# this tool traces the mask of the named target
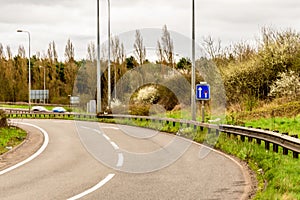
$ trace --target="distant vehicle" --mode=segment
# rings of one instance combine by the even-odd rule
[[[48,112],[48,111],[45,107],[41,106],[33,106],[31,110],[34,112]]]
[[[67,111],[62,107],[56,107],[52,109],[52,112],[59,113],[64,113]]]

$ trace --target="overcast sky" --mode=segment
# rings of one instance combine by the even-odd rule
[[[16,54],[19,45],[23,45],[27,53],[28,41],[28,36],[24,33],[16,33],[17,29],[28,30],[31,34],[31,45],[32,49],[31,54],[36,54],[39,50],[43,55],[47,50],[50,42],[55,41],[60,59],[64,59],[64,50],[67,40],[70,38],[75,47],[75,55],[76,59],[86,58],[87,44],[92,41],[96,43],[96,10],[97,0],[0,0],[0,42],[3,46],[10,45],[14,55]],[[261,27],[267,26],[271,26],[280,30],[290,28],[300,33],[300,0],[195,0],[196,6],[196,40],[200,45],[202,37],[210,35],[214,38],[221,40],[223,45],[227,45],[231,43],[235,43],[242,40],[250,42],[255,40],[259,35]],[[165,23],[169,30],[191,37],[191,14],[192,0],[111,0],[111,34],[116,35],[126,32],[144,28],[161,29]],[[101,12],[101,42],[107,38],[106,26],[107,22],[107,0],[100,0]]]

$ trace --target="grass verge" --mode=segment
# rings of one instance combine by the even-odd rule
[[[300,137],[300,115],[296,116],[298,117],[286,118],[288,117],[261,118],[259,119],[246,121],[245,124],[246,126],[259,127],[263,128],[264,129],[277,130],[281,133],[289,133],[289,135],[298,135],[299,139]]]
[[[275,153],[270,151],[266,151],[264,145],[259,145],[254,142],[249,143],[247,142],[243,142],[240,140],[229,138],[224,134],[221,134],[217,143],[215,147],[223,151],[228,154],[234,155],[248,163],[252,170],[256,172],[258,181],[258,190],[256,195],[254,199],[300,199],[300,163],[299,159],[294,159],[291,155],[285,156],[279,153],[283,152]],[[264,184],[264,180],[266,181],[266,185]]]
[[[6,147],[13,147],[19,144],[26,138],[27,134],[25,131],[15,127],[10,127],[6,128],[0,128],[0,155],[8,151],[9,149]]]

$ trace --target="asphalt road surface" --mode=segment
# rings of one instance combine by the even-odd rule
[[[234,160],[227,156],[173,135],[141,128],[124,126],[113,124],[102,124],[98,123],[55,120],[20,120],[16,122],[24,122],[36,125],[47,132],[49,141],[44,151],[35,158],[27,163],[0,176],[0,199],[8,200],[13,199],[40,199],[68,199],[72,200],[77,199],[186,199],[246,199],[250,184],[246,170]]]

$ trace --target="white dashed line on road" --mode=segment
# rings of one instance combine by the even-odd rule
[[[110,142],[113,147],[115,150],[119,150],[119,148],[117,144],[113,142]]]
[[[116,166],[118,167],[122,167],[124,162],[124,157],[122,153],[118,153],[118,161]]]
[[[103,134],[103,136],[106,140],[110,141],[110,138],[105,134]]]
[[[90,127],[81,126],[81,128],[88,129],[86,130],[91,130],[101,135],[109,142],[110,142],[110,143],[114,149],[118,152],[120,149],[119,147],[115,142],[111,141],[110,137],[108,136],[104,133],[103,133],[99,130],[90,128]],[[118,155],[118,159],[116,167],[122,167],[124,162],[124,157],[123,153],[119,152]],[[108,129],[112,129],[119,130],[119,128],[115,127],[102,127],[100,128]]]

